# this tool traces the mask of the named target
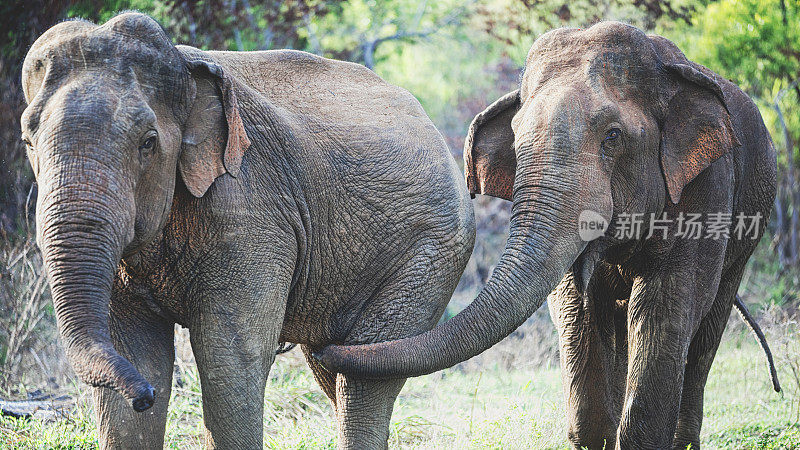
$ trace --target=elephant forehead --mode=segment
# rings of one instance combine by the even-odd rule
[[[179,56],[173,55],[138,39],[112,31],[96,29],[92,32],[58,40],[49,45],[38,46],[35,54],[28,54],[23,72],[23,80],[27,80],[25,88],[29,103],[37,104],[36,110],[41,110],[65,86],[84,85],[84,92],[97,95],[129,99],[133,98],[150,99],[170,104],[177,103],[188,90],[184,89],[191,81],[188,72]]]
[[[32,65],[34,69],[40,69],[49,62],[51,71],[70,71],[102,68],[109,73],[126,74],[133,69],[139,74],[154,74],[163,75],[181,72],[182,67],[174,54],[153,48],[149,45],[136,39],[113,33],[94,33],[87,35],[80,35],[55,42],[51,45],[40,48],[36,54],[28,55],[33,60],[37,62]]]
[[[651,95],[656,84],[659,64],[655,51],[644,33],[632,27],[617,23],[601,24],[586,30],[573,29],[568,32],[562,31],[551,36],[543,35],[543,44],[534,44],[523,81],[523,88],[527,84],[528,94],[533,94],[544,84],[554,82],[560,85],[575,88],[577,83],[589,86],[593,92],[601,92],[611,90],[624,97],[632,95]]]
[[[653,88],[657,85],[655,63],[650,64],[645,62],[641,54],[631,49],[598,49],[598,51],[590,56],[585,67],[586,76],[593,90],[598,91],[610,88],[622,94],[633,93],[643,95],[655,95]]]

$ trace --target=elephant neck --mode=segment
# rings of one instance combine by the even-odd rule
[[[205,243],[199,242],[184,229],[180,232],[179,223],[198,223],[199,216],[187,222],[187,217],[176,210],[179,195],[178,192],[166,224],[155,238],[132,253],[123,257],[120,262],[114,283],[114,296],[137,297],[144,307],[159,315],[182,325],[188,324],[188,313],[190,306],[185,296],[187,288],[185,281],[195,278],[197,270],[195,260],[191,255],[205,248]]]

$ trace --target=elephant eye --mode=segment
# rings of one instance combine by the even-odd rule
[[[140,150],[143,150],[148,151],[153,149],[155,145],[156,137],[152,136],[146,139],[140,146]]]
[[[604,141],[611,141],[615,140],[619,138],[621,134],[621,130],[617,128],[613,128],[609,130],[608,130],[605,137]]]
[[[32,151],[33,151],[33,145],[31,141],[28,138],[24,137],[23,136],[22,141],[26,147],[27,150]]]
[[[146,137],[142,142],[139,147],[139,152],[142,157],[149,158],[154,152],[154,150],[157,145],[157,135],[155,131],[151,130],[146,136]]]

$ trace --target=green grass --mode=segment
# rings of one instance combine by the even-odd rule
[[[95,422],[91,415],[93,411],[87,406],[76,408],[76,412],[67,419],[56,422],[48,422],[0,416],[0,448],[74,449],[97,448],[97,437],[95,429]]]
[[[794,328],[795,340],[788,343],[775,338],[772,342],[783,390],[782,394],[775,393],[769,382],[764,358],[749,336],[738,336],[734,339],[727,339],[715,359],[706,389],[702,438],[712,448],[742,448],[777,449],[800,448],[800,419],[798,415],[800,404],[799,388],[792,367],[796,370],[800,354],[796,353],[798,336]],[[787,349],[794,354],[786,354]]]
[[[500,364],[487,357],[482,366],[465,370],[456,368],[408,381],[396,403],[391,430],[390,447],[397,448],[563,448],[567,446],[559,367],[545,367],[505,370]],[[790,369],[797,363],[797,355],[778,356],[784,389],[784,396],[772,392],[763,356],[751,337],[738,331],[725,338],[710,375],[705,397],[705,416],[702,437],[705,448],[800,448],[798,385]],[[265,398],[265,447],[278,449],[334,448],[336,434],[331,408],[298,355],[294,353],[279,358],[272,371]],[[57,422],[0,418],[0,448],[84,448],[97,446],[90,402],[85,392],[80,397],[79,406],[70,419]],[[168,448],[195,448],[200,446],[202,433],[202,411],[196,370],[190,366],[182,375],[183,386],[174,388],[170,407],[167,441]],[[774,352],[796,349],[799,335],[792,331],[792,342],[780,341]]]

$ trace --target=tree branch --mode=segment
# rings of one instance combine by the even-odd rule
[[[361,45],[363,52],[364,65],[370,69],[374,69],[374,53],[377,47],[384,42],[398,40],[410,40],[423,39],[440,31],[444,28],[457,23],[461,18],[469,5],[474,4],[473,0],[442,19],[432,27],[421,31],[411,31],[401,30],[391,35],[364,41]],[[415,19],[416,23],[414,29],[418,25],[424,12],[424,7],[419,10]]]
[[[789,264],[794,265],[798,263],[798,228],[800,221],[797,210],[800,205],[800,196],[797,189],[797,182],[794,164],[794,146],[783,114],[779,103],[783,97],[800,83],[800,78],[793,80],[787,87],[780,90],[773,101],[773,107],[776,113],[783,132],[785,143],[785,149],[787,156],[787,162],[788,194],[789,200],[792,204],[792,215],[789,226],[789,239],[788,246],[790,255],[787,259],[783,252],[779,252],[781,265]],[[779,223],[780,234],[783,240],[787,237],[783,233],[783,224]],[[776,201],[776,206],[781,207],[780,203]],[[786,242],[779,242],[780,245]]]

